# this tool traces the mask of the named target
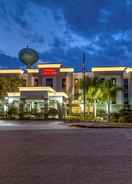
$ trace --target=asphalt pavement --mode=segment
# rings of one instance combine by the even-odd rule
[[[11,122],[1,122],[0,129],[0,184],[132,184],[132,129],[91,129],[85,129],[71,128],[65,125],[61,122],[50,122],[42,126],[41,124],[31,123],[26,126],[24,122],[23,125]]]

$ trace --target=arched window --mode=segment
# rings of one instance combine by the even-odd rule
[[[46,81],[46,86],[51,87],[53,87],[53,79],[51,78],[47,78]]]
[[[39,83],[38,79],[35,79],[34,82],[34,86],[36,86],[36,88],[39,84]]]
[[[66,78],[63,78],[62,81],[62,89],[65,90],[66,90]]]
[[[23,86],[26,87],[27,85],[27,80],[25,78],[23,81]]]

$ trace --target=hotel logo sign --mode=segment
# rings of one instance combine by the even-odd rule
[[[55,76],[59,73],[58,69],[54,68],[44,68],[43,70],[42,68],[40,72],[42,76]]]

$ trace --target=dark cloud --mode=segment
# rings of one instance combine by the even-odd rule
[[[30,39],[31,43],[38,44],[36,48],[44,47],[46,43],[48,49],[43,53],[39,50],[42,59],[56,62],[61,61],[68,66],[68,65],[73,66],[77,69],[80,69],[81,55],[84,50],[87,54],[87,58],[88,62],[87,67],[95,66],[124,65],[131,65],[132,56],[131,52],[132,48],[132,27],[131,23],[132,13],[132,0],[77,0],[73,1],[69,0],[30,0],[28,1],[24,0],[24,4],[19,0],[15,0],[12,2],[17,2],[12,5],[8,3],[8,9],[4,1],[9,2],[8,0],[0,0],[0,17],[2,17],[4,21],[3,25],[7,28],[18,29],[17,32],[19,35],[21,42],[22,33],[25,40],[23,41]],[[17,43],[18,36],[16,38],[15,42]]]
[[[79,32],[87,35],[90,34],[90,35],[97,32],[103,32],[119,30],[125,30],[131,28],[132,7],[132,4],[128,3],[128,0],[91,0],[77,0],[73,1],[69,0],[66,1],[62,0],[33,0],[31,1],[41,6],[46,6],[52,9],[62,9],[64,14],[65,18],[72,29]],[[103,22],[99,21],[103,18],[108,21]]]
[[[69,0],[66,1],[62,0],[55,0],[57,1],[51,0],[32,0],[32,2],[33,2],[40,5],[41,6],[46,6],[49,8],[58,9],[62,9],[64,14],[64,16],[70,27],[74,30],[84,34],[84,33],[88,32],[90,35],[90,31],[94,31],[94,32],[98,30],[98,31],[100,30],[99,25],[98,17],[100,16],[100,10],[104,8],[105,6],[105,0],[100,0],[102,1],[96,0],[91,0],[93,1],[87,0],[77,0],[73,1]]]

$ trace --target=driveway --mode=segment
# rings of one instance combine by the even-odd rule
[[[24,120],[26,121],[15,121],[7,120],[9,121],[5,120],[7,121],[0,121],[0,130],[36,130],[51,129],[70,129],[70,128],[65,122],[65,125],[63,121],[32,121],[26,120],[28,121]]]

